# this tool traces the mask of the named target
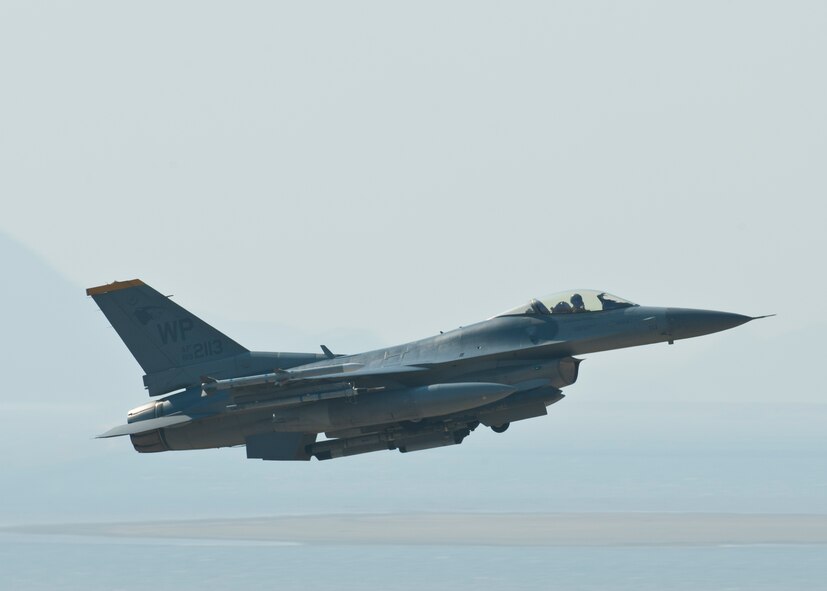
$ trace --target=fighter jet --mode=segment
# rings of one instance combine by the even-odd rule
[[[604,292],[585,289],[554,294],[502,312],[484,321],[405,344],[352,355],[336,355],[322,344],[320,353],[252,352],[138,279],[89,288],[86,293],[93,298],[144,371],[143,382],[150,397],[162,397],[129,411],[126,424],[112,429],[98,437],[130,436],[134,449],[141,453],[246,446],[247,457],[268,460],[324,460],[383,450],[406,452],[459,444],[481,424],[500,434],[513,422],[546,415],[547,407],[565,398],[561,389],[576,383],[582,354],[685,339],[729,329],[760,317],[705,310],[641,306]]]

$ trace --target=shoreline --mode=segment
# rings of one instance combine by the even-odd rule
[[[595,546],[776,545],[827,544],[827,515],[812,514],[632,513],[413,513],[409,514],[348,514],[94,523],[20,525],[0,528],[0,533],[136,539],[204,540],[234,542],[275,542],[289,544],[360,545]]]

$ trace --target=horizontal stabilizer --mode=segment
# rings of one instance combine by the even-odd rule
[[[192,421],[195,417],[184,415],[172,415],[130,423],[116,427],[96,437],[97,438],[107,438],[127,435],[131,435],[182,424]]]

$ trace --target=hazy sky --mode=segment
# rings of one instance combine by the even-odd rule
[[[0,231],[33,251],[74,286],[78,315],[122,364],[123,383],[106,410],[113,426],[145,399],[139,371],[82,288],[138,276],[249,347],[270,350],[316,349],[322,338],[334,351],[348,352],[410,340],[483,319],[537,295],[575,287],[604,289],[639,303],[718,309],[753,315],[779,313],[777,317],[689,343],[597,355],[582,366],[581,381],[570,389],[585,406],[568,399],[553,410],[575,435],[592,429],[597,446],[619,433],[649,433],[641,442],[675,439],[688,449],[711,433],[748,449],[772,441],[808,450],[827,416],[822,380],[826,236],[827,88],[827,5],[821,2],[690,2],[495,3],[474,1],[401,3],[3,2],[0,7]],[[490,448],[555,450],[549,417],[492,442]],[[728,403],[740,404],[736,426],[716,419]],[[122,440],[106,447],[112,459],[134,454]],[[7,285],[20,290],[27,282],[25,266]]]
[[[390,341],[412,338],[496,313],[533,295],[579,286],[606,289],[641,303],[710,306],[753,314],[783,311],[823,291],[824,217],[827,78],[822,74],[827,10],[823,3],[516,3],[245,3],[11,3],[0,8],[0,60],[4,82],[0,102],[1,228],[40,253],[70,278],[86,286],[137,276],[212,315],[285,321],[313,330],[333,324],[367,329]]]

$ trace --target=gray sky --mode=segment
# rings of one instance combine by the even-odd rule
[[[438,3],[407,6],[386,3],[250,4],[196,3],[20,3],[4,3],[0,40],[5,89],[1,97],[2,229],[39,252],[71,279],[88,286],[137,275],[203,310],[246,320],[276,320],[315,330],[334,324],[369,329],[388,342],[415,337],[496,313],[538,293],[591,285],[644,303],[713,306],[756,314],[774,311],[825,286],[814,269],[825,249],[823,214],[827,81],[822,75],[827,11],[822,3],[562,4]]]
[[[508,439],[483,436],[478,450],[553,452],[552,429],[574,437],[593,429],[585,447],[608,445],[620,434],[641,446],[670,440],[688,450],[711,438],[719,448],[764,449],[774,441],[789,451],[825,448],[818,436],[827,414],[822,385],[825,219],[825,206],[827,9],[822,2],[426,3],[4,2],[0,8],[0,231],[35,253],[75,289],[77,317],[93,331],[89,339],[117,360],[120,381],[97,412],[86,433],[120,423],[126,409],[145,401],[138,370],[81,288],[138,276],[249,347],[270,350],[315,349],[321,341],[341,353],[406,341],[482,319],[544,293],[577,287],[604,289],[639,303],[718,309],[754,315],[776,312],[779,317],[687,343],[597,355],[582,366],[581,379],[549,418],[529,422]],[[423,455],[421,470],[442,457],[470,458],[464,446]],[[115,461],[133,453],[124,442],[93,442]],[[8,284],[19,290],[29,280],[25,263]],[[75,351],[75,366],[96,363]]]

